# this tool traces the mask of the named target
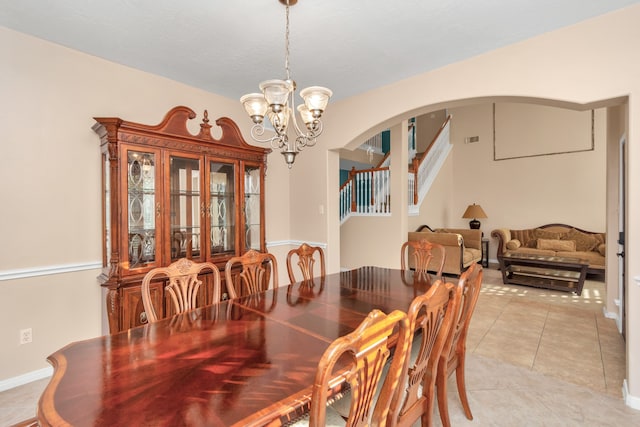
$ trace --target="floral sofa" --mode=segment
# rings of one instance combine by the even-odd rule
[[[534,228],[518,230],[512,230],[504,228],[493,230],[491,235],[498,240],[497,255],[499,261],[506,252],[519,253],[576,258],[588,261],[589,265],[587,272],[591,274],[603,275],[605,271],[606,233],[586,231],[564,224],[548,224]]]
[[[432,229],[426,225],[422,225],[417,231],[408,233],[408,241],[418,241],[425,238],[429,242],[443,245],[445,250],[445,261],[443,273],[448,274],[459,275],[464,271],[473,263],[481,262],[482,256],[482,233],[480,230],[448,228]],[[413,256],[408,256],[408,266],[413,269],[415,267]],[[433,268],[429,267],[429,271],[435,271],[437,267],[437,260],[432,261]]]

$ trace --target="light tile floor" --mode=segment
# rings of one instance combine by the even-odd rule
[[[464,417],[453,377],[449,381],[449,412],[453,426],[640,426],[640,412],[625,405],[622,399],[622,385],[625,374],[625,347],[614,321],[603,317],[604,283],[588,280],[580,297],[567,293],[502,284],[500,272],[494,269],[485,269],[485,279],[470,328],[467,344],[467,389],[474,420],[470,421]],[[34,416],[37,401],[48,380],[44,379],[0,393],[0,426],[6,426]],[[436,404],[434,426],[441,426]]]
[[[500,271],[494,269],[485,269],[483,285],[467,338],[467,363],[466,376],[468,396],[474,417],[473,421],[466,420],[452,375],[448,390],[449,412],[453,426],[640,426],[640,412],[625,405],[621,395],[625,373],[625,345],[614,320],[605,318],[603,314],[604,295],[604,282],[587,280],[581,295],[513,285],[503,285]],[[441,426],[436,404],[435,426]]]
[[[622,385],[625,374],[625,344],[616,327],[615,320],[604,318],[603,309],[605,295],[603,282],[587,280],[581,296],[570,293],[513,285],[503,285],[500,272],[494,269],[485,269],[484,282],[467,340],[467,351],[473,354],[494,359],[525,368],[617,397],[622,397]]]

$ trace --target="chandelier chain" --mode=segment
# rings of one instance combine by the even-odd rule
[[[285,12],[286,17],[285,38],[285,59],[286,79],[291,80],[290,76],[289,51],[289,25],[290,27],[289,20],[289,1],[287,0],[286,9],[286,14]]]

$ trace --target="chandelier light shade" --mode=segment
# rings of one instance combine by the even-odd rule
[[[251,93],[241,97],[240,101],[254,124],[251,130],[251,136],[255,141],[263,143],[270,143],[272,148],[281,150],[289,169],[293,164],[297,154],[306,147],[314,146],[323,129],[320,119],[325,110],[332,95],[332,91],[324,87],[312,86],[301,90],[300,95],[303,102],[296,107],[294,97],[296,89],[295,81],[291,79],[289,67],[289,7],[297,3],[297,0],[278,0],[286,6],[285,49],[285,60],[286,80],[277,79],[265,80],[259,84],[260,93]],[[274,133],[265,135],[264,120],[265,116],[273,127]],[[298,124],[297,114],[304,126]],[[291,132],[288,126],[293,123]]]
[[[469,219],[473,219],[469,223],[470,229],[479,229],[481,225],[480,221],[477,220],[477,218],[488,218],[481,206],[474,203],[475,204],[469,205],[463,214],[462,218]]]

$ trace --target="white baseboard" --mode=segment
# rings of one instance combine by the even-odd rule
[[[624,400],[626,405],[634,409],[639,410],[640,410],[640,397],[633,396],[629,394],[627,383],[627,382],[626,378],[623,382],[623,384],[622,391]]]
[[[604,317],[607,318],[617,320],[618,318],[618,314],[614,312],[610,312],[605,308],[607,307],[603,306],[602,309]]]
[[[46,378],[51,377],[53,373],[53,367],[48,367],[38,370],[34,371],[14,377],[3,380],[0,381],[0,392],[4,391],[20,386],[27,384],[31,382]]]

